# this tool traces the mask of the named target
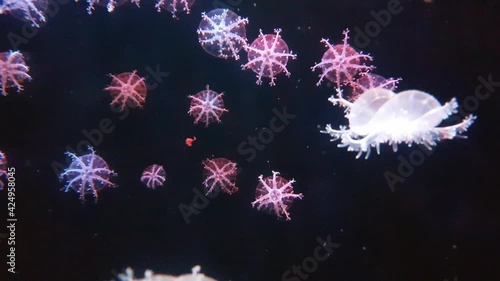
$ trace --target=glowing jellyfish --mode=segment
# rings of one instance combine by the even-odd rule
[[[203,161],[204,169],[204,175],[205,179],[203,183],[205,187],[206,195],[216,192],[222,191],[228,194],[232,194],[239,190],[235,184],[237,173],[236,163],[229,160],[225,158],[216,158],[214,159],[208,159]]]
[[[349,101],[353,101],[362,94],[366,91],[373,88],[382,88],[387,89],[393,91],[397,88],[397,84],[402,78],[391,78],[393,77],[387,79],[379,75],[371,73],[363,73],[361,77],[353,81],[350,85],[352,88],[352,92],[350,98],[349,96]]]
[[[265,178],[261,174],[259,177],[259,183],[256,189],[256,200],[250,204],[258,210],[264,209],[274,213],[279,218],[286,217],[286,220],[291,220],[290,215],[288,211],[293,201],[297,199],[302,199],[303,195],[300,193],[295,195],[292,184],[296,182],[293,178],[291,181],[279,176],[279,172],[272,171],[273,175]]]
[[[244,47],[247,53],[248,59],[248,63],[242,66],[242,70],[251,69],[256,73],[257,80],[256,84],[261,85],[262,83],[262,77],[270,78],[269,86],[274,86],[276,77],[280,73],[285,72],[286,76],[290,77],[291,73],[287,70],[286,66],[289,59],[296,59],[296,55],[289,51],[287,43],[280,37],[281,29],[275,29],[273,34],[268,34],[264,35],[260,29],[260,35],[251,44]]]
[[[141,182],[145,184],[148,188],[155,189],[158,187],[163,185],[165,180],[166,180],[166,174],[164,169],[163,166],[156,164],[152,164],[154,165],[149,166],[144,170],[142,175],[141,178]]]
[[[106,8],[108,12],[112,12],[114,11],[116,7],[120,6],[130,1],[130,2],[135,4],[136,6],[140,8],[140,0],[85,0],[88,4],[87,9],[88,14],[92,14],[95,8],[95,5],[106,7]],[[75,2],[79,2],[79,0],[75,0]]]
[[[7,168],[8,170],[8,163],[6,155],[1,151],[0,152],[0,190],[2,190],[4,184],[1,179],[4,177],[8,178]]]
[[[239,59],[239,52],[247,42],[245,25],[248,23],[248,19],[242,18],[233,12],[227,9],[215,9],[206,13],[202,13],[202,19],[197,30],[199,42],[204,50],[208,53],[216,57],[225,59],[232,58]]]
[[[32,26],[39,28],[40,24],[44,23],[46,20],[44,13],[47,8],[48,4],[48,0],[2,0],[0,3],[0,14],[10,14],[15,17],[24,21],[30,22]]]
[[[80,194],[80,198],[83,204],[86,194],[92,194],[96,202],[98,198],[98,192],[107,187],[116,187],[116,185],[110,181],[112,177],[117,175],[114,171],[110,170],[105,160],[96,154],[92,147],[88,146],[89,153],[78,157],[72,153],[68,152],[64,153],[72,159],[71,164],[60,175],[60,180],[66,180],[66,186],[60,190],[67,192],[71,189]]]
[[[323,80],[325,78],[339,87],[344,84],[354,81],[356,75],[362,72],[367,72],[373,69],[375,66],[367,66],[364,62],[373,60],[370,55],[366,55],[353,49],[347,42],[349,29],[346,29],[343,33],[344,37],[343,44],[333,45],[330,44],[328,39],[322,39],[321,41],[328,49],[324,54],[320,63],[318,63],[311,68],[312,72],[319,68],[322,72],[320,78],[316,85],[319,86]]]
[[[205,123],[205,127],[208,127],[209,124],[214,122],[221,123],[220,117],[223,113],[229,111],[224,108],[224,102],[222,98],[224,93],[217,94],[216,92],[209,89],[209,85],[206,85],[206,90],[198,92],[195,96],[188,96],[191,100],[190,108],[188,113],[195,118],[194,124],[201,122]]]
[[[22,83],[26,80],[31,80],[30,74],[28,76],[29,68],[25,62],[22,54],[18,51],[11,51],[9,52],[4,52],[0,53],[0,82],[2,90],[2,95],[7,96],[7,88],[15,87],[19,93],[23,88]]]
[[[194,4],[195,0],[158,0],[155,6],[156,7],[158,12],[161,12],[161,9],[164,9],[172,13],[172,18],[177,18],[177,13],[182,12],[186,12],[186,14],[190,14],[190,7]]]
[[[342,97],[342,91],[338,90],[337,98],[330,96],[329,101],[336,105],[346,107],[346,117],[349,121],[349,129],[345,126],[340,126],[340,130],[334,130],[329,123],[321,133],[329,134],[334,138],[330,141],[342,140],[338,147],[347,147],[348,151],[357,151],[356,159],[366,152],[365,160],[369,157],[372,147],[376,148],[377,154],[380,154],[380,144],[385,143],[392,145],[393,151],[397,152],[398,144],[405,143],[410,146],[414,143],[423,145],[429,150],[436,146],[438,141],[450,139],[457,137],[467,138],[460,134],[466,131],[476,118],[472,115],[467,116],[461,123],[451,126],[437,127],[441,122],[457,111],[458,105],[455,98],[441,106],[438,100],[429,94],[418,90],[407,90],[397,94],[384,88],[374,88],[366,91],[352,103]]]
[[[125,106],[133,108],[137,107],[141,108],[145,102],[147,93],[147,87],[145,81],[145,79],[140,77],[136,74],[136,69],[132,72],[122,73],[116,76],[111,74],[112,80],[111,84],[103,90],[109,91],[114,99],[111,103],[112,106],[118,105],[120,110],[123,111]]]
[[[135,278],[133,270],[131,268],[127,268],[125,274],[119,274],[118,278],[122,281],[217,281],[216,279],[206,276],[200,272],[202,268],[198,265],[192,268],[192,273],[187,274],[183,274],[179,276],[163,274],[156,274],[151,270],[146,270],[143,278]]]

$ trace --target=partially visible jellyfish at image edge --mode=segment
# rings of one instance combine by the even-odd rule
[[[164,9],[172,13],[172,18],[177,18],[177,13],[184,12],[186,12],[186,14],[190,14],[190,7],[194,4],[195,0],[158,0],[155,6],[158,12],[161,12],[161,9]]]
[[[280,29],[275,29],[273,34],[263,34],[261,29],[259,32],[261,34],[249,45],[244,46],[245,51],[247,52],[248,62],[242,66],[242,70],[251,69],[256,75],[257,79],[256,84],[261,86],[263,77],[270,78],[269,86],[275,86],[276,76],[281,73],[284,72],[288,78],[291,74],[286,67],[289,59],[295,60],[297,56],[290,51],[287,44],[282,38],[280,34],[282,30]]]
[[[325,78],[331,82],[336,84],[337,87],[353,82],[358,74],[362,72],[368,72],[376,67],[366,65],[366,62],[374,60],[371,56],[367,54],[359,53],[348,44],[348,29],[343,31],[344,38],[342,44],[332,45],[328,39],[323,39],[319,42],[326,44],[327,50],[323,55],[321,62],[314,65],[310,70],[314,71],[318,69],[323,72],[319,76],[320,78],[316,85],[319,86],[323,80]]]
[[[164,169],[162,165],[155,164],[148,166],[143,172],[143,173],[141,177],[141,182],[145,184],[148,188],[153,189],[155,189],[160,186],[163,186],[164,182],[166,179],[166,174]]]
[[[239,190],[235,184],[237,173],[237,164],[225,158],[216,158],[214,159],[208,159],[203,161],[204,169],[204,180],[203,184],[205,188],[206,195],[221,191],[228,194],[232,194]]]
[[[88,146],[89,153],[81,156],[77,156],[70,152],[66,152],[65,154],[70,157],[72,161],[69,166],[60,174],[59,179],[66,181],[66,185],[61,190],[67,192],[71,189],[80,194],[80,199],[84,204],[86,195],[90,194],[95,198],[95,202],[97,202],[98,196],[98,192],[107,187],[116,187],[117,185],[111,182],[111,178],[118,175],[114,171],[110,170],[108,165],[104,159],[97,155],[92,147]]]
[[[273,175],[265,178],[261,174],[259,177],[259,183],[256,188],[256,199],[251,203],[253,207],[258,209],[256,210],[266,210],[274,214],[279,218],[283,218],[284,215],[287,220],[291,220],[289,209],[293,201],[297,199],[302,199],[303,197],[302,193],[296,194],[294,192],[292,184],[296,182],[294,179],[288,180],[280,176],[279,172],[272,171]]]
[[[377,88],[382,88],[387,89],[393,91],[397,88],[397,84],[403,79],[399,78],[385,78],[379,75],[371,73],[362,73],[361,76],[350,83],[351,93],[348,99],[350,101],[354,101],[362,94],[366,91],[370,89]]]
[[[5,96],[8,95],[7,90],[9,88],[16,88],[17,92],[21,92],[23,89],[22,83],[26,80],[30,81],[31,77],[28,73],[30,68],[25,64],[24,56],[18,51],[0,52],[0,82],[2,90],[1,94]]]
[[[206,85],[206,90],[201,91],[193,96],[191,95],[187,97],[191,99],[190,108],[188,114],[195,117],[194,124],[197,124],[201,122],[205,124],[207,128],[209,124],[215,122],[220,123],[222,122],[220,118],[223,113],[229,111],[224,108],[224,102],[222,98],[224,94],[223,91],[219,94],[214,91],[209,89],[209,85]]]
[[[88,4],[87,8],[87,12],[89,15],[92,14],[95,8],[95,5],[106,7],[107,11],[111,13],[112,12],[114,11],[116,7],[120,6],[130,1],[130,2],[134,4],[138,7],[140,8],[140,0],[89,0],[85,0]],[[75,2],[79,2],[79,0],[75,0]]]
[[[0,190],[2,190],[4,184],[1,179],[4,177],[8,178],[7,168],[8,170],[8,163],[6,155],[1,151],[0,152]]]
[[[142,108],[145,102],[147,94],[147,86],[145,82],[145,78],[138,76],[136,69],[132,72],[123,73],[116,75],[108,74],[112,79],[111,84],[103,90],[110,92],[113,99],[111,103],[112,106],[118,106],[121,112],[126,107],[134,108],[137,107]]]
[[[48,0],[2,0],[0,3],[0,14],[9,14],[16,18],[30,23],[33,27],[39,28],[41,24],[45,23],[46,19],[44,14],[48,6]]]
[[[245,25],[249,23],[247,18],[242,18],[230,10],[226,9],[215,9],[206,13],[202,13],[202,19],[197,30],[199,42],[204,50],[213,56],[226,59],[231,58],[238,60],[240,51],[247,42]]]

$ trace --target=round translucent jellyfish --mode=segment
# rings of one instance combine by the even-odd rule
[[[339,130],[332,129],[329,123],[321,133],[328,134],[334,138],[330,141],[342,140],[338,147],[347,147],[347,151],[357,151],[356,159],[366,152],[365,160],[369,157],[372,147],[376,148],[377,154],[380,154],[380,143],[386,143],[392,146],[395,153],[400,143],[406,143],[409,147],[413,144],[421,144],[430,150],[437,145],[437,141],[459,138],[467,138],[460,133],[466,132],[477,116],[469,115],[458,124],[444,127],[437,127],[441,122],[457,112],[458,105],[455,97],[442,106],[436,98],[429,94],[418,90],[406,90],[398,94],[383,88],[374,88],[366,91],[352,103],[343,98],[342,91],[337,89],[337,97],[331,96],[328,100],[335,105],[339,105],[346,108],[346,116],[349,122],[349,129],[345,126],[340,126]]]
[[[182,12],[186,12],[186,14],[190,14],[190,7],[194,4],[195,0],[158,0],[155,6],[158,12],[161,12],[161,9],[164,9],[172,13],[172,18],[177,18],[176,14]]]
[[[95,154],[95,152],[90,145],[88,149],[90,153],[81,156],[77,156],[73,153],[67,152],[65,154],[70,157],[72,161],[68,168],[65,169],[60,175],[60,180],[66,180],[66,186],[60,190],[67,192],[71,189],[80,194],[80,198],[83,204],[86,194],[92,194],[96,203],[98,198],[98,192],[107,187],[116,187],[116,184],[111,182],[111,178],[117,175],[114,171],[110,170],[108,165],[103,158]]]
[[[391,78],[393,77],[387,79],[382,76],[376,74],[370,73],[361,73],[362,76],[354,80],[350,85],[352,87],[352,91],[348,101],[353,101],[362,94],[366,91],[373,88],[383,88],[388,90],[393,91],[397,88],[397,84],[402,78]]]
[[[126,270],[125,274],[118,274],[120,281],[217,281],[216,279],[206,276],[200,272],[201,268],[198,264],[192,268],[192,272],[188,274],[184,274],[177,276],[173,275],[161,274],[156,274],[151,270],[146,270],[143,278],[135,278],[133,270],[129,266]]]
[[[162,165],[155,164],[148,166],[143,172],[143,173],[141,177],[141,182],[145,184],[148,188],[153,189],[155,189],[160,186],[163,186],[164,182],[166,179],[166,174],[164,169]]]
[[[204,180],[203,184],[205,187],[206,196],[214,192],[218,192],[222,191],[225,193],[232,194],[239,190],[235,184],[237,173],[237,164],[225,158],[217,158],[213,159],[208,159],[203,161],[204,169]]]
[[[343,44],[334,45],[330,44],[328,39],[322,39],[320,42],[325,44],[328,49],[324,54],[320,63],[315,64],[310,70],[314,71],[319,68],[322,72],[319,76],[320,78],[316,85],[319,86],[324,78],[337,85],[337,87],[354,81],[356,75],[362,72],[367,72],[375,68],[374,66],[367,66],[364,62],[373,60],[373,58],[369,55],[364,54],[353,49],[348,43],[348,28],[343,33],[344,37]]]
[[[6,155],[1,151],[0,152],[0,190],[2,190],[4,184],[1,179],[4,177],[8,177],[8,172],[7,174],[8,168],[8,163]]]
[[[249,23],[247,18],[242,18],[230,10],[226,9],[215,9],[206,13],[202,13],[202,19],[197,30],[199,42],[204,50],[213,56],[226,59],[231,58],[238,60],[240,51],[247,42],[245,25]]]
[[[194,124],[201,122],[205,123],[205,127],[208,127],[209,124],[214,122],[221,123],[220,117],[223,113],[229,111],[224,108],[224,102],[222,98],[224,94],[223,91],[219,94],[209,89],[209,85],[206,85],[206,90],[198,92],[196,95],[187,97],[191,99],[190,108],[188,113],[195,118]]]
[[[95,5],[106,7],[107,11],[111,13],[112,12],[114,11],[116,7],[120,6],[130,1],[140,8],[140,0],[85,0],[88,4],[87,8],[87,12],[88,14],[92,14],[95,8]],[[79,2],[79,0],[75,0],[75,2]]]
[[[41,24],[47,22],[44,14],[48,6],[48,0],[4,0],[0,2],[0,14],[10,14],[14,17],[30,23],[33,26],[39,28]]]
[[[289,59],[296,59],[296,55],[289,51],[288,46],[284,40],[280,37],[281,29],[275,29],[273,34],[263,34],[261,29],[260,31],[260,35],[249,45],[244,46],[246,52],[248,57],[248,63],[242,66],[242,70],[249,69],[253,70],[256,74],[257,79],[256,84],[261,85],[262,83],[262,77],[270,78],[269,86],[274,86],[276,77],[280,73],[284,72],[288,78],[291,74],[286,67]]]
[[[303,195],[300,193],[295,195],[292,184],[296,182],[293,178],[291,181],[279,176],[279,172],[272,171],[273,175],[265,178],[261,174],[259,177],[259,183],[256,189],[256,197],[255,201],[251,203],[252,207],[256,207],[259,210],[266,210],[274,213],[279,218],[286,217],[286,220],[291,220],[290,215],[288,211],[293,201],[297,199],[302,199]]]
[[[31,77],[28,73],[30,68],[25,64],[24,56],[18,51],[0,52],[0,82],[2,90],[1,94],[5,96],[8,95],[7,90],[9,88],[15,87],[17,90],[17,92],[21,92],[23,89],[22,83],[27,80],[30,81]]]
[[[123,111],[126,106],[132,108],[138,107],[141,108],[145,102],[147,93],[147,87],[145,82],[145,78],[140,78],[136,73],[136,69],[132,72],[128,72],[115,75],[109,74],[112,79],[111,84],[107,88],[103,89],[110,92],[113,99],[111,103],[112,106],[118,106],[120,111]]]

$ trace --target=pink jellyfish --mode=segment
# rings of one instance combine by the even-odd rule
[[[324,54],[320,63],[318,63],[311,68],[313,71],[319,68],[323,73],[319,75],[320,79],[316,85],[319,86],[323,80],[325,78],[339,87],[344,84],[354,81],[355,76],[361,72],[367,72],[373,69],[375,66],[367,66],[363,61],[372,61],[373,59],[370,55],[366,55],[361,52],[359,53],[347,44],[349,31],[347,28],[343,33],[344,37],[343,44],[331,45],[327,39],[322,39],[321,41],[328,49]]]
[[[32,26],[39,28],[40,24],[44,23],[46,20],[44,13],[47,8],[48,4],[48,0],[3,0],[0,4],[0,14],[10,14],[15,17],[25,21],[30,22]]]
[[[141,178],[141,182],[145,184],[148,188],[155,189],[159,186],[163,186],[165,179],[166,181],[166,174],[164,169],[163,166],[156,164],[152,164],[154,165],[149,166],[144,170],[142,175]]]
[[[242,18],[233,12],[227,9],[215,9],[206,13],[202,13],[202,19],[197,30],[199,42],[204,50],[208,53],[216,57],[225,59],[232,58],[239,59],[239,52],[247,42],[245,25],[248,24],[248,19]]]
[[[0,152],[0,179],[3,178],[4,177],[8,177],[8,172],[7,174],[8,167],[8,163],[6,155],[1,151]],[[0,180],[0,190],[4,189],[3,188],[3,182]]]
[[[391,78],[393,77],[387,79],[382,76],[376,74],[368,73],[362,73],[360,78],[356,79],[349,84],[352,88],[352,92],[350,98],[349,96],[349,101],[353,101],[356,99],[366,91],[373,88],[382,88],[387,89],[393,91],[397,88],[397,84],[402,78]]]
[[[31,80],[31,78],[28,74],[29,68],[25,63],[23,55],[18,51],[12,51],[8,52],[4,52],[0,53],[0,81],[2,88],[2,95],[7,96],[7,88],[16,87],[18,92],[22,91],[23,89],[22,83],[26,80]]]
[[[303,195],[300,193],[295,195],[292,185],[296,181],[293,179],[290,181],[280,176],[279,177],[279,172],[272,171],[273,175],[265,178],[261,174],[259,177],[259,183],[256,189],[256,200],[250,204],[258,210],[265,209],[270,211],[274,211],[278,218],[282,218],[283,213],[286,217],[286,220],[291,220],[288,210],[295,199],[302,199]]]
[[[145,78],[140,78],[136,73],[136,69],[132,72],[128,72],[117,75],[108,74],[112,77],[112,82],[108,87],[103,90],[109,91],[114,99],[111,103],[111,105],[119,105],[120,110],[123,111],[126,106],[133,108],[137,107],[141,108],[145,101],[147,93],[147,87],[145,82]]]
[[[201,122],[205,122],[205,127],[208,127],[209,124],[214,122],[221,123],[220,117],[223,113],[229,111],[224,108],[224,103],[222,97],[224,93],[217,94],[216,92],[209,89],[209,85],[206,85],[206,90],[198,92],[195,96],[188,96],[191,100],[190,108],[188,113],[195,118],[194,124]]]
[[[106,7],[107,11],[111,13],[112,12],[114,11],[116,7],[120,6],[128,2],[129,0],[85,0],[88,4],[87,9],[88,14],[92,14],[95,8],[94,7],[95,5],[102,6]],[[138,7],[140,8],[140,0],[131,0],[129,1],[133,3]],[[79,2],[79,0],[75,0],[75,2]]]
[[[289,51],[287,43],[280,37],[281,29],[275,29],[273,34],[268,34],[264,35],[261,29],[258,38],[253,41],[251,45],[244,47],[247,53],[248,59],[248,63],[242,66],[242,70],[251,69],[256,73],[257,80],[256,84],[261,85],[262,83],[262,77],[267,77],[271,79],[270,86],[274,86],[276,77],[279,73],[285,72],[286,76],[290,77],[291,73],[287,70],[286,66],[289,58],[296,59],[296,55]]]
[[[186,14],[190,14],[190,7],[194,4],[195,0],[158,0],[155,6],[156,7],[158,12],[162,12],[161,11],[162,8],[172,13],[172,18],[177,18],[176,14],[179,12],[186,12]]]
[[[110,170],[108,165],[103,158],[95,154],[95,152],[91,146],[87,146],[90,153],[78,157],[72,153],[68,152],[64,153],[72,159],[71,164],[60,175],[60,180],[66,179],[67,185],[63,188],[67,193],[70,188],[80,194],[80,198],[83,204],[86,194],[92,194],[96,203],[98,198],[98,192],[107,187],[116,187],[116,185],[110,181],[112,177],[117,175],[114,171]]]
[[[236,163],[229,160],[225,158],[216,158],[214,159],[208,159],[202,162],[204,166],[204,173],[205,179],[203,183],[205,187],[206,195],[213,193],[215,191],[222,191],[228,194],[232,194],[239,190],[235,184],[237,174]]]

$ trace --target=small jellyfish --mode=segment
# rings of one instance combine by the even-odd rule
[[[216,192],[222,191],[228,194],[232,194],[239,190],[235,184],[237,173],[237,164],[225,158],[216,158],[214,159],[208,159],[203,161],[204,169],[204,173],[205,179],[203,183],[205,187],[206,195]]]
[[[166,174],[164,169],[163,166],[156,164],[152,164],[154,165],[149,166],[144,170],[142,175],[141,178],[141,182],[145,184],[148,188],[152,189],[156,189],[158,187],[163,185],[165,180],[166,180]]]
[[[368,66],[363,62],[368,61],[372,61],[373,59],[370,55],[366,55],[353,49],[348,43],[348,28],[343,33],[344,37],[343,44],[333,45],[330,44],[328,39],[322,39],[321,41],[328,49],[324,54],[320,63],[318,63],[311,68],[312,72],[319,68],[322,72],[319,76],[320,78],[316,85],[319,86],[324,78],[337,85],[337,87],[354,81],[356,75],[362,72],[367,72],[373,69],[375,66]]]
[[[17,88],[17,92],[21,92],[23,89],[22,83],[26,80],[31,80],[30,74],[28,76],[29,68],[25,62],[23,55],[18,51],[11,51],[9,52],[4,52],[0,53],[0,82],[2,90],[1,94],[5,96],[8,94],[6,89],[13,87]]]
[[[194,141],[196,141],[196,137],[195,136],[192,138],[186,138],[185,143],[188,147],[191,147],[192,146]]]
[[[180,12],[186,12],[186,14],[190,14],[190,7],[194,4],[195,0],[158,0],[155,6],[158,12],[161,12],[161,9],[164,9],[172,13],[172,17],[176,19],[177,19],[177,15],[176,14]]]
[[[141,108],[145,102],[147,93],[147,87],[145,82],[145,78],[140,78],[136,73],[136,69],[132,72],[128,72],[115,75],[109,74],[110,77],[112,77],[112,81],[110,85],[103,90],[110,92],[113,99],[111,103],[112,106],[119,106],[120,111],[123,111],[126,106],[132,108],[138,107]]]
[[[223,113],[229,111],[224,108],[224,102],[222,96],[225,94],[222,92],[219,94],[209,89],[209,85],[207,85],[206,90],[198,92],[195,96],[188,96],[191,100],[190,108],[188,113],[195,118],[194,124],[201,122],[205,122],[205,127],[208,127],[209,124],[214,122],[221,123],[220,117]]]
[[[202,19],[197,30],[199,42],[204,50],[213,56],[226,59],[231,58],[238,60],[240,51],[247,42],[245,25],[248,24],[248,19],[242,18],[233,12],[227,9],[215,9],[206,13],[202,13]]]
[[[296,181],[293,179],[290,181],[280,176],[279,172],[272,171],[273,175],[265,178],[261,174],[259,177],[259,183],[256,189],[256,197],[255,201],[251,203],[252,207],[256,207],[258,211],[262,209],[269,211],[274,212],[277,217],[282,218],[284,214],[287,220],[291,220],[290,215],[288,211],[293,201],[297,199],[302,199],[303,197],[302,193],[296,194],[294,192],[292,184]]]
[[[248,63],[242,66],[242,70],[249,69],[253,70],[256,74],[257,79],[256,84],[261,86],[262,82],[262,77],[270,78],[269,86],[275,86],[276,76],[284,71],[288,78],[291,74],[286,67],[289,59],[296,59],[296,55],[289,51],[288,46],[280,35],[282,29],[275,29],[273,34],[263,34],[261,29],[260,34],[251,44],[244,47],[248,57]]]
[[[85,201],[85,196],[88,194],[92,194],[96,202],[98,198],[98,192],[107,187],[116,187],[116,184],[111,182],[111,178],[117,175],[114,171],[110,170],[108,165],[104,159],[97,155],[91,146],[87,146],[90,153],[81,156],[77,156],[73,153],[67,152],[65,154],[70,157],[72,161],[68,168],[65,169],[59,176],[60,180],[66,180],[66,186],[60,190],[67,192],[71,189],[80,194],[80,198],[83,204]]]

